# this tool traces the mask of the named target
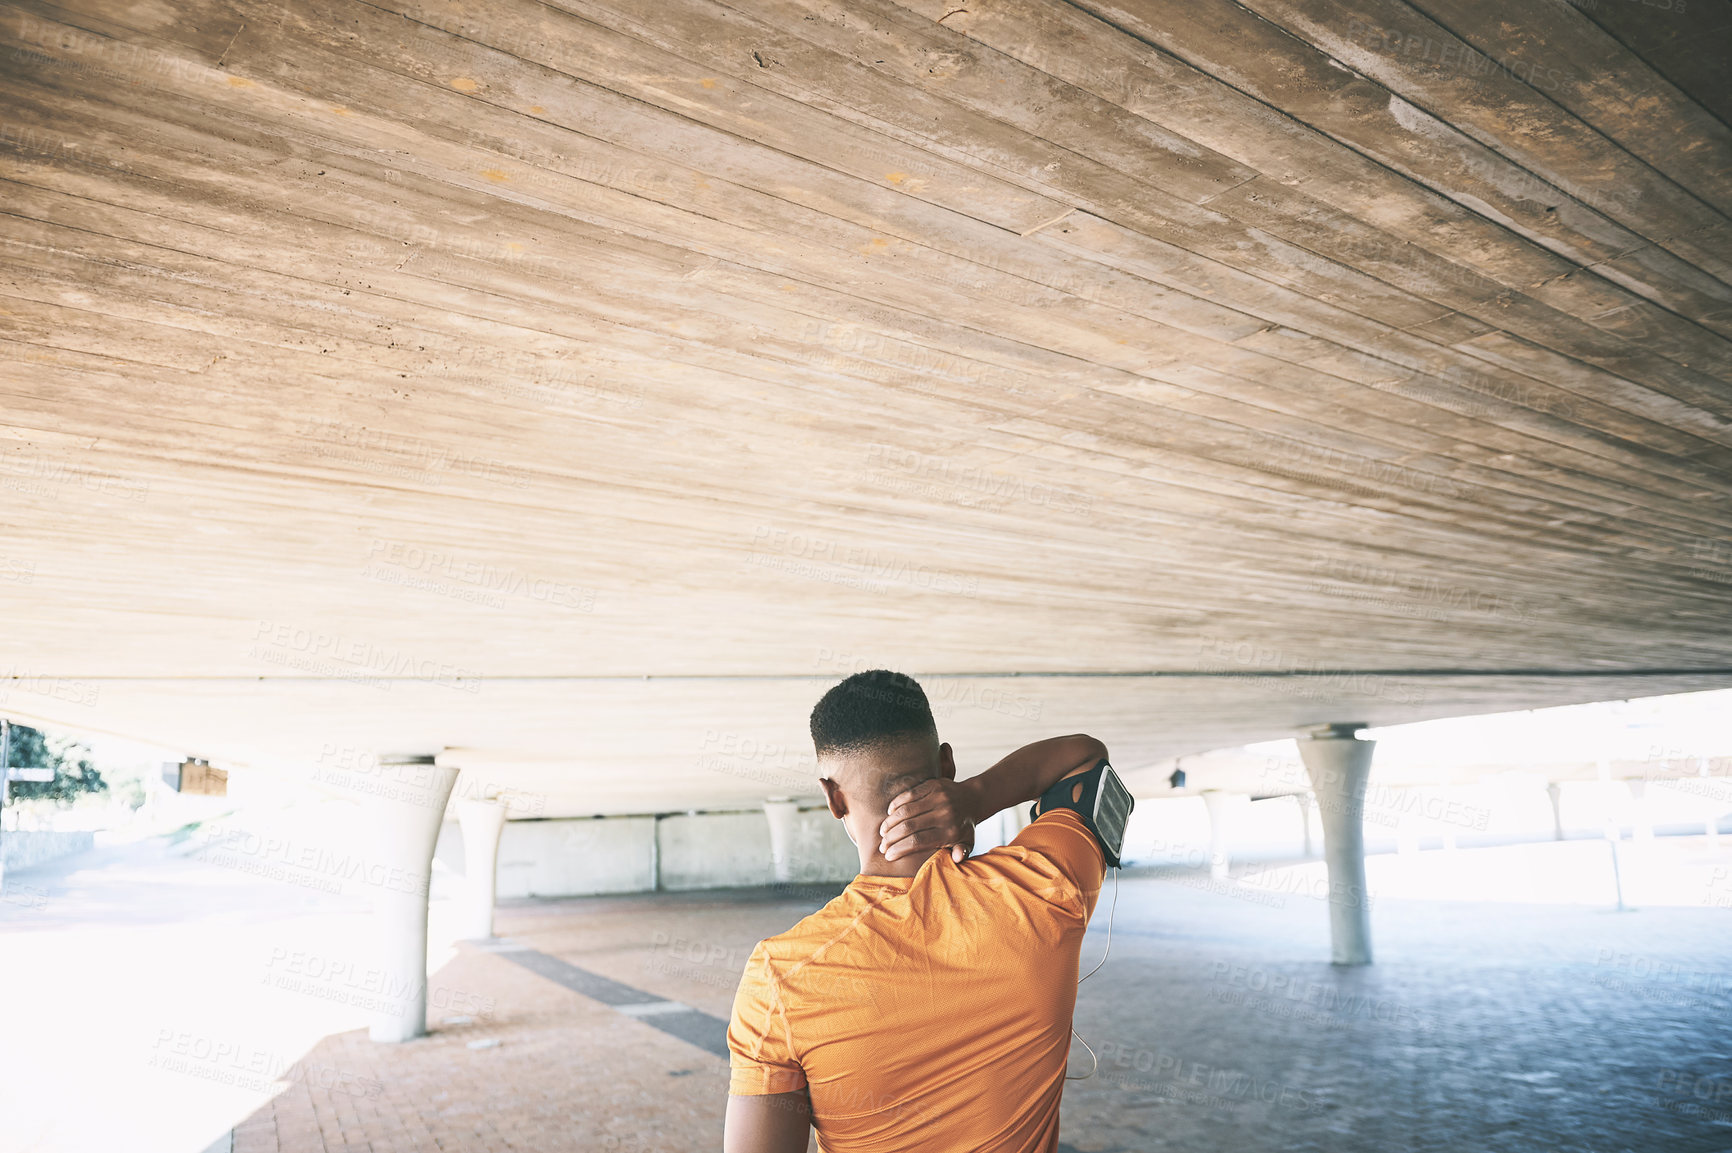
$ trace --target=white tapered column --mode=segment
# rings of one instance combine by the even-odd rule
[[[1232,794],[1217,790],[1205,790],[1202,794],[1210,821],[1210,874],[1213,879],[1226,879],[1229,875],[1233,802],[1234,798]]]
[[[1312,784],[1324,832],[1324,850],[1329,886],[1329,902],[1333,964],[1361,965],[1372,963],[1369,908],[1364,858],[1363,806],[1375,742],[1358,740],[1355,734],[1363,725],[1338,723],[1296,743]]]
[[[1651,810],[1647,802],[1646,780],[1639,778],[1632,778],[1625,781],[1631,800],[1632,839],[1638,841],[1652,841],[1654,836]]]
[[[455,807],[461,829],[464,849],[465,878],[458,930],[460,940],[479,940],[492,938],[496,893],[498,850],[507,813],[505,804],[497,800],[464,799],[456,803]]]
[[[793,862],[792,853],[794,837],[793,828],[798,809],[797,802],[784,798],[771,798],[763,804],[769,825],[774,876],[777,882],[785,883],[793,880]]]
[[[439,766],[429,757],[380,757],[380,770],[394,785],[369,800],[365,875],[373,898],[372,916],[378,965],[390,995],[381,999],[368,1033],[373,1041],[402,1042],[421,1036],[426,1032],[428,898],[433,854],[457,769]]]

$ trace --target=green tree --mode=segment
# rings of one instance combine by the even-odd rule
[[[15,781],[11,783],[11,797],[18,799],[40,799],[51,800],[62,806],[69,806],[81,793],[104,793],[109,786],[86,756],[90,750],[67,737],[50,737],[28,726],[13,724],[10,728],[9,754],[5,762],[12,767],[46,767],[55,769],[54,779],[44,782]]]

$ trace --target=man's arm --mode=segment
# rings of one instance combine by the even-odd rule
[[[728,1098],[724,1134],[724,1153],[806,1153],[809,1144],[810,1104],[808,1091],[804,1088],[794,1092],[751,1096],[732,1095]]]
[[[977,824],[1010,806],[1035,800],[1059,780],[1088,771],[1109,754],[1104,743],[1091,736],[1080,734],[1037,741],[1012,752],[980,775],[962,782],[940,779],[928,780],[894,798],[881,829],[880,853],[889,860],[955,843],[965,825]]]

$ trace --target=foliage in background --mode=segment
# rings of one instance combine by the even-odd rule
[[[86,756],[91,750],[68,737],[50,737],[30,727],[14,724],[10,726],[9,755],[5,763],[15,767],[47,767],[55,769],[54,779],[46,782],[11,782],[11,797],[20,800],[50,800],[62,806],[70,806],[81,794],[106,792],[109,786]]]

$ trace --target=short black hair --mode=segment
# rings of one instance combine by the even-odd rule
[[[855,750],[911,737],[936,737],[936,726],[926,694],[917,681],[906,675],[876,668],[849,676],[826,692],[811,712],[810,729],[817,755]]]

